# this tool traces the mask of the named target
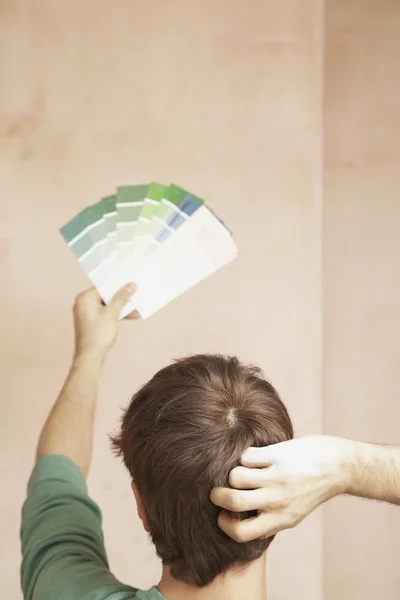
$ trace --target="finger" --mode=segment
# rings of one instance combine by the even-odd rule
[[[267,471],[273,470],[273,466],[266,469],[257,468],[253,469],[241,466],[238,466],[231,470],[229,477],[229,485],[232,487],[237,489],[250,490],[263,487],[269,479]]]
[[[95,287],[92,287],[85,290],[78,294],[75,300],[75,306],[80,305],[83,303],[87,304],[88,303],[90,304],[95,303],[101,305],[102,301],[101,297]]]
[[[242,512],[261,509],[265,501],[265,490],[261,488],[249,491],[239,490],[229,488],[217,487],[212,490],[210,497],[212,502],[216,505],[227,510],[234,512]]]
[[[244,451],[241,457],[241,465],[248,467],[261,467],[270,465],[276,462],[278,456],[282,446],[285,442],[281,442],[276,444],[272,444],[268,446],[262,447],[251,447]]]
[[[248,542],[255,539],[271,537],[280,531],[288,527],[282,517],[267,513],[263,513],[254,518],[239,520],[233,517],[226,511],[221,511],[218,520],[219,527],[230,537],[240,543]]]
[[[136,320],[141,319],[141,316],[139,312],[135,310],[136,311],[134,311],[126,316],[125,319],[130,320]]]
[[[136,289],[136,284],[131,283],[122,287],[114,296],[108,305],[108,309],[115,314],[116,317],[118,317],[123,309],[130,299]]]

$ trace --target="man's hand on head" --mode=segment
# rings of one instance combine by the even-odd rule
[[[242,456],[242,466],[235,467],[230,473],[229,483],[231,487],[213,489],[211,493],[212,502],[223,509],[220,514],[218,522],[223,531],[238,542],[245,542],[258,538],[269,537],[284,529],[292,528],[298,524],[318,506],[335,495],[345,493],[348,475],[344,465],[351,450],[350,442],[340,438],[318,435],[314,435],[287,441],[260,448],[249,448]],[[252,510],[257,511],[257,517],[241,520],[232,517],[232,513],[242,512]]]
[[[122,310],[128,302],[135,291],[136,286],[132,283],[121,288],[115,295],[108,305],[104,305],[103,301],[95,288],[91,288],[78,295],[75,301],[74,308],[75,342],[75,357],[79,357],[89,355],[95,355],[103,359],[107,352],[116,341],[118,334],[118,320]],[[128,319],[137,319],[141,316],[135,311],[126,317]]]

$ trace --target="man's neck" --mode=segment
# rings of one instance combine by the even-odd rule
[[[163,567],[161,581],[157,587],[160,593],[168,600],[242,600],[249,597],[253,600],[267,600],[266,591],[266,558],[264,554],[263,556],[249,564],[245,569],[236,571],[232,570],[215,578],[213,582],[204,588],[199,588],[174,579],[171,575],[168,567]]]

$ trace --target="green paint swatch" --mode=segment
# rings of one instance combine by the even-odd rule
[[[144,185],[119,186],[116,191],[83,210],[60,229],[61,234],[103,299],[106,304],[123,284],[132,281],[137,281],[140,288],[136,300],[132,300],[124,310],[130,312],[136,305],[143,317],[148,316],[225,264],[235,258],[237,250],[230,233],[221,220],[204,204],[203,200],[174,184],[167,186],[157,182]]]
[[[149,187],[141,210],[137,224],[134,230],[133,252],[135,256],[136,260],[138,260],[147,247],[152,241],[151,226],[152,218],[159,208],[161,201],[168,188],[167,186],[153,182]]]

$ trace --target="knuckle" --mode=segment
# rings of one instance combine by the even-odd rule
[[[239,526],[234,530],[233,534],[234,540],[240,543],[244,543],[248,541],[248,537],[245,530],[241,527]]]
[[[290,529],[294,528],[300,521],[297,515],[290,511],[282,509],[277,514],[277,518],[279,522],[279,530],[283,530]]]
[[[242,512],[246,510],[245,503],[245,499],[241,493],[237,492],[231,492],[230,503],[230,510],[234,512]]]
[[[293,528],[297,526],[302,520],[302,518],[300,514],[292,512],[288,516],[288,524],[289,522],[288,528]]]
[[[75,304],[78,304],[82,302],[87,296],[88,290],[84,290],[78,294],[77,295],[75,299]]]
[[[276,511],[284,511],[288,508],[287,503],[284,498],[283,498],[279,496],[270,496],[268,499],[268,505],[269,509]]]

